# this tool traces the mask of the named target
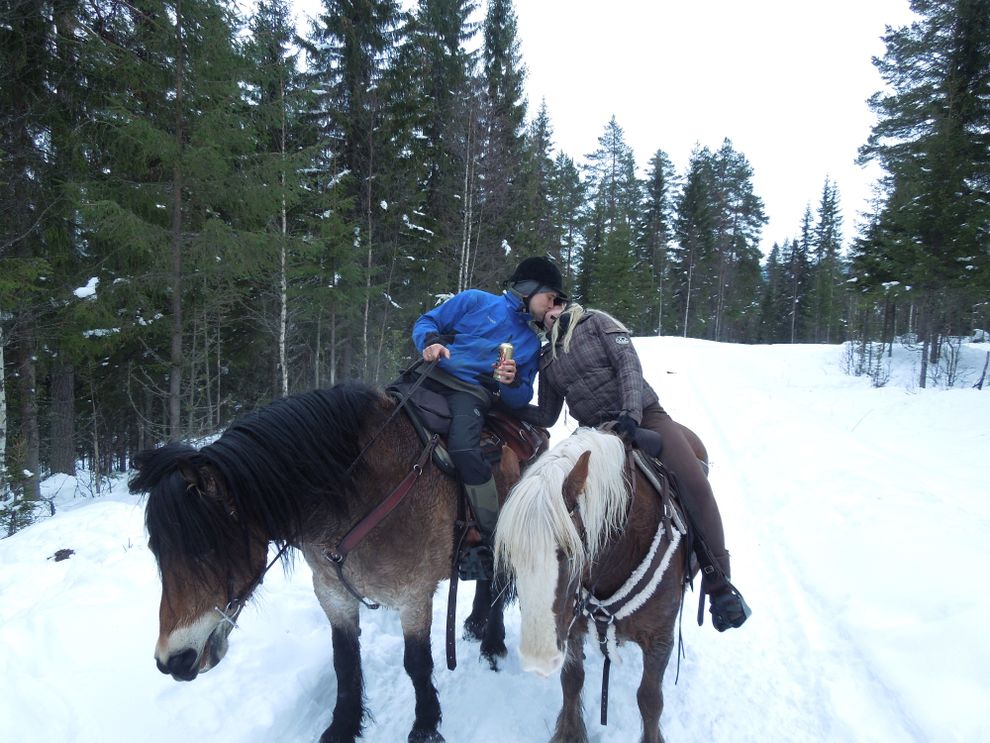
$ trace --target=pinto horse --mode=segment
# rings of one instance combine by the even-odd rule
[[[591,620],[607,660],[618,642],[629,640],[640,646],[643,656],[643,671],[637,695],[645,743],[661,743],[662,680],[674,643],[674,626],[683,597],[688,549],[682,517],[659,497],[641,471],[627,471],[624,445],[617,435],[583,427],[536,460],[513,489],[500,515],[496,536],[496,557],[501,571],[513,574],[521,612],[520,654],[523,668],[547,677],[560,669],[563,701],[551,743],[588,741],[582,714],[581,691],[584,680],[584,641]]]
[[[212,444],[199,449],[173,444],[137,455],[130,491],[148,493],[145,524],[162,579],[159,638],[154,652],[159,669],[179,680],[190,680],[221,662],[237,615],[275,560],[266,564],[270,545],[298,548],[312,569],[315,593],[330,622],[337,690],[331,722],[321,741],[352,741],[361,734],[365,717],[359,637],[361,602],[398,609],[405,643],[403,663],[415,689],[415,719],[408,741],[440,741],[441,708],[432,675],[431,630],[433,598],[439,582],[450,576],[460,485],[433,466],[406,415],[395,415],[397,403],[375,387],[353,383],[284,398],[239,420]],[[478,583],[473,611],[465,623],[465,636],[481,640],[481,652],[493,667],[506,653],[501,599],[491,585]],[[339,573],[332,559],[345,534],[368,513],[381,504],[406,477],[414,481],[411,492],[350,551]],[[519,478],[519,461],[507,446],[495,476],[502,494]]]

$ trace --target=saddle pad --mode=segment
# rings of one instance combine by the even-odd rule
[[[540,453],[549,441],[549,434],[546,430],[517,419],[507,412],[499,409],[494,409],[487,412],[481,440],[482,451],[486,458],[497,462],[501,455],[502,445],[511,447],[521,463],[526,463]],[[415,408],[414,424],[419,423],[431,432],[439,434],[444,438],[448,435],[451,418],[446,396],[422,385],[413,389],[415,382],[409,374],[405,374],[388,386],[387,391],[400,400],[412,394],[405,406]]]

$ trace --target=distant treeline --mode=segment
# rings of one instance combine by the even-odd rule
[[[914,332],[933,359],[944,336],[988,325],[990,182],[990,0],[913,3],[919,22],[887,33],[887,54],[876,62],[888,86],[872,100],[879,119],[861,156],[878,160],[886,172],[862,235],[844,236],[838,189],[827,180],[790,238],[763,259],[758,246],[766,219],[747,159],[727,138],[717,150],[699,146],[681,173],[660,148],[640,168],[617,120],[608,121],[592,153],[578,160],[555,147],[551,115],[544,104],[528,112],[512,1],[489,0],[478,17],[474,0],[423,0],[408,14],[393,0],[326,0],[313,26],[295,29],[285,0],[261,0],[247,19],[227,0],[10,0],[0,3],[0,503],[9,532],[31,516],[43,473],[72,472],[81,459],[98,476],[125,466],[134,449],[216,430],[238,414],[281,395],[356,377],[382,383],[414,358],[409,327],[439,296],[473,286],[497,292],[516,261],[531,255],[549,255],[561,265],[574,298],[618,315],[638,334],[673,334],[735,342],[837,342]]]

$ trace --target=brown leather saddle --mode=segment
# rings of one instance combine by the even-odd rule
[[[441,444],[434,449],[433,460],[440,469],[450,476],[457,477],[455,468],[446,448],[446,438],[450,424],[450,414],[446,399],[443,395],[424,386],[418,386],[407,376],[403,376],[388,386],[387,391],[399,402],[408,397],[403,408],[422,442],[426,444],[434,433],[441,435]],[[516,418],[505,409],[493,408],[487,412],[481,439],[481,447],[484,457],[495,467],[501,459],[503,447],[508,445],[522,465],[533,459],[545,449],[549,441],[549,434],[547,430]]]

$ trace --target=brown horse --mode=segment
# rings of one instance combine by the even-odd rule
[[[270,543],[298,548],[312,569],[315,593],[330,622],[337,690],[331,723],[322,736],[322,741],[352,741],[361,734],[365,717],[359,638],[361,599],[398,610],[405,642],[404,665],[415,689],[415,721],[408,741],[440,741],[441,708],[432,675],[431,630],[433,596],[440,581],[450,576],[459,486],[425,459],[425,450],[405,415],[394,415],[396,403],[377,388],[355,383],[284,398],[236,422],[214,443],[197,450],[177,443],[136,456],[131,492],[147,492],[146,525],[161,575],[160,632],[155,651],[158,668],[178,680],[190,680],[221,662],[238,613],[273,563],[266,563]],[[473,611],[465,624],[466,636],[481,640],[481,653],[493,665],[506,654],[501,600],[489,584],[479,584]],[[330,558],[349,529],[388,497],[408,477],[414,484],[410,492],[378,526],[353,548],[342,567],[343,582]],[[496,478],[503,493],[519,478],[519,461],[506,446]]]
[[[540,457],[515,486],[501,514],[495,540],[499,568],[514,575],[521,613],[520,653],[523,667],[546,677],[560,669],[563,701],[551,742],[587,741],[587,731],[582,716],[581,691],[584,680],[584,641],[591,619],[606,659],[619,641],[633,641],[643,652],[643,672],[637,695],[646,743],[662,742],[659,721],[663,705],[662,680],[673,647],[675,622],[683,596],[687,551],[683,521],[678,511],[668,511],[641,471],[628,472],[623,444],[616,435],[583,427]]]

